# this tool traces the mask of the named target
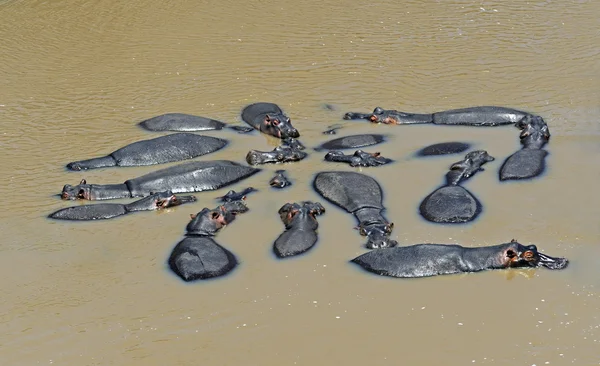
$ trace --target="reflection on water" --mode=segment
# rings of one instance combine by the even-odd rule
[[[2,52],[0,100],[2,193],[6,209],[0,213],[2,275],[5,295],[0,303],[0,320],[6,327],[0,338],[2,364],[239,364],[262,365],[301,364],[509,364],[596,364],[600,356],[598,269],[594,261],[599,232],[600,201],[595,193],[598,180],[600,70],[596,31],[600,5],[594,1],[473,3],[464,1],[383,3],[288,2],[243,4],[211,1],[186,4],[153,1],[99,2],[82,0],[76,3],[55,1],[0,1],[0,48]],[[154,170],[158,167],[108,168],[85,172],[65,171],[66,162],[104,155],[129,143],[162,135],[137,128],[136,122],[168,112],[190,113],[237,124],[242,107],[257,101],[277,102],[292,118],[310,155],[301,162],[284,165],[294,186],[281,191],[268,188],[268,181],[281,166],[264,166],[261,173],[223,190],[198,193],[198,202],[162,212],[145,212],[100,222],[67,223],[47,220],[46,214],[77,203],[60,201],[57,195],[65,183],[118,183]],[[393,238],[403,245],[430,242],[474,246],[500,244],[514,238],[553,256],[567,256],[572,262],[565,271],[515,270],[409,280],[383,278],[362,271],[347,261],[364,252],[354,217],[328,203],[311,189],[315,172],[333,169],[364,172],[378,179],[385,191],[386,216],[395,223]],[[370,111],[376,106],[423,113],[476,105],[502,105],[543,115],[551,130],[546,175],[530,182],[498,182],[498,171],[504,159],[519,148],[518,129],[427,126],[380,126],[340,119],[345,111]],[[248,186],[260,189],[248,197],[249,212],[221,231],[215,240],[235,253],[241,264],[226,278],[185,285],[165,267],[172,247],[181,239],[190,214],[216,205],[216,196]],[[441,141],[461,141],[486,150],[497,159],[463,185],[481,199],[484,209],[476,221],[468,225],[438,225],[421,220],[417,207],[424,197],[442,184],[449,165],[463,157],[454,155],[425,160],[413,157],[421,147]],[[328,211],[319,218],[319,242],[306,256],[280,261],[274,258],[271,245],[283,229],[277,211],[284,203],[302,200],[321,201]],[[323,161],[324,154],[311,149],[334,136],[321,134],[332,124],[342,124],[337,136],[379,132],[390,138],[374,150],[396,162],[382,167],[358,169]],[[242,162],[249,149],[271,150],[279,141],[255,132],[245,136],[226,130],[205,133],[232,140],[225,149],[199,159],[229,159]]]

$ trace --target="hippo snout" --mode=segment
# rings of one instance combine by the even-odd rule
[[[388,237],[377,235],[372,235],[374,236],[369,236],[367,241],[366,246],[368,249],[391,248],[397,246],[398,242],[395,240]]]
[[[291,137],[292,138],[298,138],[300,135],[299,131],[297,129],[293,128],[289,128],[289,129],[282,130],[280,134],[280,138],[282,138],[282,139]]]

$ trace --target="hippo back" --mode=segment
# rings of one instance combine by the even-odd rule
[[[378,134],[363,134],[359,135],[354,135],[346,136],[334,139],[326,142],[321,145],[314,150],[330,149],[328,150],[337,149],[349,149],[362,147],[375,145],[381,143],[385,141],[385,136]]]
[[[219,138],[188,133],[176,133],[169,135],[163,136],[149,140],[139,141],[126,146],[116,151],[111,154],[118,166],[136,166],[158,164],[190,159],[217,151],[226,146],[228,141]]]
[[[140,177],[129,180],[125,182],[131,193],[132,197],[140,197],[149,195],[152,192],[158,192],[166,190],[170,190],[174,193],[193,192],[198,192],[218,189],[246,178],[260,171],[260,169],[244,166],[234,162],[225,160],[216,160],[214,161],[201,161],[186,163],[159,170]]]
[[[435,124],[454,125],[489,126],[512,124],[516,123],[529,114],[525,112],[509,108],[493,106],[482,106],[476,107],[457,109],[434,113],[433,116],[433,121]]]
[[[314,187],[318,193],[331,202],[341,207],[351,213],[363,208],[374,208],[383,209],[382,200],[382,191],[380,186],[375,179],[361,173],[349,172],[334,171],[318,173],[314,181]]]
[[[145,120],[139,123],[138,125],[143,128],[150,131],[193,131],[216,130],[221,130],[226,124],[222,122],[208,118],[186,114],[178,113],[168,113]]]

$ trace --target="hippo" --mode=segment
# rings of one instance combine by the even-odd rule
[[[347,163],[353,167],[372,167],[384,165],[392,162],[392,160],[381,156],[380,152],[368,153],[362,150],[358,150],[352,155],[346,155],[339,151],[335,150],[327,153],[324,158],[326,161]]]
[[[481,210],[481,205],[477,199],[466,189],[457,184],[467,179],[479,171],[483,170],[480,166],[495,159],[483,150],[477,150],[468,153],[463,160],[452,164],[449,171],[446,175],[446,185],[439,188],[425,198],[422,202],[419,208],[420,214],[428,221],[439,223],[464,223],[474,220],[479,214]]]
[[[169,268],[186,282],[223,276],[235,268],[238,262],[234,254],[216,242],[213,238],[218,231],[235,220],[236,215],[248,211],[245,203],[241,200],[227,202],[214,209],[205,208],[195,215],[191,215],[192,219],[186,228],[186,237],[177,244],[172,251],[168,261]]]
[[[336,124],[328,126],[329,129],[322,132],[322,134],[330,135],[334,135],[337,134],[337,130],[341,129],[342,127],[342,126],[338,124]]]
[[[181,164],[156,171],[143,176],[128,180],[120,184],[108,184],[102,185],[88,184],[84,178],[79,185],[73,186],[67,184],[63,187],[61,198],[72,200],[80,199],[91,200],[102,200],[122,198],[144,197],[156,192],[170,190],[174,193],[199,192],[218,189],[246,178],[260,171],[260,169],[244,166],[228,160],[217,160],[213,161],[198,161]]]
[[[372,113],[368,114],[352,112],[347,113],[342,117],[347,120],[361,119],[365,119],[375,123],[380,123],[397,125],[406,124],[422,124],[431,123],[441,125],[457,125],[480,126],[497,126],[511,124],[515,124],[525,117],[530,115],[529,113],[510,108],[493,106],[479,106],[443,111],[430,114],[418,114],[403,112],[395,110],[386,110],[380,107],[376,107]]]
[[[177,196],[171,191],[166,191],[152,194],[137,201],[128,204],[106,203],[99,204],[74,206],[61,209],[49,215],[49,218],[64,220],[89,220],[108,219],[124,215],[132,212],[158,210],[169,208],[196,201],[196,196]]]
[[[419,150],[414,155],[420,157],[435,156],[451,154],[455,154],[463,152],[469,149],[471,146],[470,144],[461,142],[445,142],[441,143],[438,143],[427,146]]]
[[[362,134],[360,135],[354,135],[346,136],[338,138],[325,142],[315,149],[316,151],[327,150],[338,150],[351,149],[375,145],[383,142],[387,139],[384,135],[376,134]]]
[[[268,163],[278,163],[293,162],[303,160],[308,154],[301,150],[285,144],[278,146],[269,152],[265,152],[256,150],[252,150],[247,153],[246,160],[249,165],[256,165]]]
[[[141,166],[159,164],[190,159],[217,151],[221,149],[227,145],[227,141],[219,138],[188,133],[176,133],[169,135],[163,136],[153,139],[140,141],[130,144],[115,151],[106,156],[92,159],[73,162],[66,165],[68,169],[77,171],[98,168],[120,166],[124,167],[131,166]]]
[[[520,141],[523,146],[523,148],[507,158],[501,167],[499,173],[499,177],[501,181],[533,178],[541,174],[545,169],[545,158],[548,153],[541,148],[549,141],[550,135],[548,127],[543,119],[538,116],[528,116],[515,125],[521,130],[520,137]]]
[[[287,203],[281,207],[278,212],[282,221],[285,226],[285,230],[276,240],[273,247],[275,255],[280,258],[295,256],[303,253],[311,249],[317,243],[317,235],[316,231],[318,227],[316,216],[324,213],[325,209],[319,202],[304,201],[299,203]]]
[[[291,186],[292,184],[289,180],[285,175],[285,170],[277,170],[275,176],[270,180],[269,185],[272,187],[281,189],[287,187]]]
[[[543,267],[553,270],[565,269],[569,261],[565,258],[555,258],[544,254],[538,251],[536,245],[523,245],[513,239],[511,242],[493,246],[479,247],[465,247],[458,245],[430,244],[419,244],[403,247],[384,249],[376,249],[359,256],[351,261],[366,270],[379,275],[402,278],[412,278],[474,272],[486,270],[522,267],[527,268]]]
[[[232,190],[229,191],[223,196],[217,198],[223,202],[228,202],[245,200],[248,194],[256,191],[258,190],[252,187],[248,187],[243,190],[239,192]]]
[[[231,129],[240,133],[247,133],[252,131],[255,129],[249,127],[243,126],[230,125],[223,122],[208,118],[193,115],[178,113],[168,113],[148,119],[138,123],[138,126],[149,131],[183,131],[188,132],[214,130],[220,130],[227,128]]]
[[[279,106],[273,103],[258,102],[247,106],[242,110],[241,119],[255,129],[263,133],[282,139],[289,137],[296,138],[300,136],[298,130],[292,126],[290,118],[286,116]]]
[[[331,171],[318,173],[315,178],[313,184],[316,191],[326,199],[355,216],[359,223],[357,228],[361,236],[367,237],[366,247],[370,249],[377,248],[387,248],[396,246],[397,242],[389,237],[393,229],[393,224],[381,215],[384,208],[382,201],[383,196],[381,188],[376,180],[364,174],[353,172]]]

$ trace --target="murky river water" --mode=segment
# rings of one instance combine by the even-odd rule
[[[600,47],[600,1],[399,1],[365,2],[308,1],[252,2],[222,1],[0,1],[0,148],[4,210],[0,212],[0,274],[3,292],[0,302],[0,364],[5,365],[190,365],[463,365],[467,364],[528,365],[600,365],[600,198],[596,191],[600,175]],[[291,116],[305,144],[312,147],[331,137],[320,133],[336,122],[344,125],[337,136],[370,132],[389,134],[389,142],[376,148],[396,164],[361,170],[378,179],[385,191],[386,216],[395,223],[394,236],[402,245],[429,242],[471,246],[499,244],[515,238],[524,243],[535,243],[546,254],[569,257],[571,264],[565,271],[509,270],[411,280],[382,278],[362,271],[347,262],[364,251],[353,217],[325,201],[310,188],[315,172],[326,169],[357,170],[323,162],[323,153],[312,152],[306,160],[285,166],[294,184],[290,190],[272,191],[266,184],[279,166],[265,166],[263,172],[239,184],[214,192],[197,193],[198,202],[163,212],[144,212],[102,222],[74,223],[51,221],[45,215],[70,204],[55,197],[65,183],[76,184],[83,176],[91,183],[118,183],[160,167],[112,168],[76,173],[64,170],[66,162],[103,155],[131,142],[158,136],[135,127],[137,121],[168,112],[192,113],[238,124],[241,108],[254,101],[276,102]],[[496,175],[503,160],[519,148],[517,129],[422,126],[380,126],[340,120],[345,111],[369,111],[376,106],[422,113],[476,105],[503,105],[541,114],[551,128],[547,174],[533,181],[500,183]],[[218,234],[217,241],[236,254],[241,263],[232,274],[218,280],[185,284],[165,267],[167,256],[182,236],[190,214],[216,205],[215,197],[249,185],[261,189],[247,199],[251,211]],[[470,225],[447,226],[428,223],[417,214],[419,201],[442,183],[448,166],[463,156],[420,160],[410,157],[418,148],[432,143],[453,140],[470,142],[497,158],[464,185],[482,201],[485,211]],[[309,199],[323,202],[328,211],[319,218],[319,243],[308,255],[278,262],[271,253],[272,243],[284,228],[276,212],[284,203]],[[233,141],[226,149],[199,159],[230,159],[242,162],[248,149],[271,150],[278,141],[258,134],[240,135],[228,130],[207,133]],[[325,110],[323,103],[332,103],[338,110]]]

